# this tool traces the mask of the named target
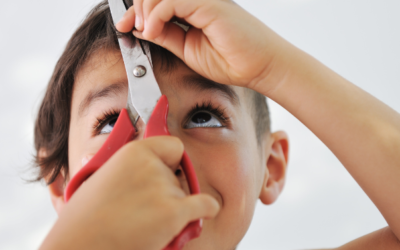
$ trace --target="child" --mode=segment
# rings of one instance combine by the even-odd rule
[[[127,93],[126,74],[117,47],[108,9],[104,2],[97,7],[73,36],[56,68],[40,110],[35,131],[36,148],[42,177],[48,181],[53,203],[60,217],[40,249],[161,249],[190,221],[200,218],[206,218],[202,235],[188,244],[184,249],[234,249],[248,228],[257,198],[267,205],[273,203],[283,188],[288,154],[288,139],[284,132],[270,133],[268,122],[268,110],[257,91],[276,101],[302,121],[332,150],[379,208],[391,227],[350,243],[340,249],[396,249],[400,232],[398,184],[399,169],[400,119],[398,114],[357,88],[275,34],[260,22],[231,1],[167,1],[137,1],[117,26],[121,32],[128,32],[136,26],[135,36],[162,46],[174,53],[180,60],[156,46],[152,47],[156,76],[162,91],[170,101],[169,127],[171,134],[180,138],[164,137],[140,140],[140,135],[117,153],[79,189],[67,205],[63,201],[63,184],[72,176],[97,152],[111,130],[120,109],[125,106]],[[183,149],[182,143],[193,161],[203,194],[195,196],[187,196],[187,185],[178,165]],[[168,22],[174,15],[192,25],[187,33],[174,24]]]

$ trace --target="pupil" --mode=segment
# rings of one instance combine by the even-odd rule
[[[116,118],[112,120],[109,122],[109,124],[111,127],[115,127],[114,126],[117,120]]]
[[[193,122],[198,124],[205,123],[211,120],[211,115],[207,113],[201,112],[202,113],[198,113],[193,116],[192,119]]]

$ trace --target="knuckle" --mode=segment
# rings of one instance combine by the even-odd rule
[[[154,153],[151,149],[151,144],[150,146],[144,141],[133,141],[128,143],[121,149],[121,153],[128,156],[128,158],[134,160],[136,164],[137,163],[141,163],[139,165],[144,169],[152,170],[156,167],[159,167],[162,162],[161,161]]]
[[[143,150],[143,146],[141,146],[139,141],[132,141],[128,143],[124,146],[125,149],[131,153],[132,152],[137,153],[142,151]]]
[[[143,176],[147,179],[152,180],[152,184],[155,185],[159,186],[161,182],[160,173],[159,167],[157,167],[158,163],[157,164],[156,159],[150,159],[152,158],[148,159],[139,166],[139,168]]]
[[[145,165],[144,167],[148,169],[153,171],[158,168],[160,164],[160,160],[158,158],[152,157],[148,157],[146,160]]]
[[[170,136],[169,136],[167,143],[168,147],[179,152],[182,151],[183,151],[184,147],[183,143],[178,137]]]
[[[128,143],[124,146],[129,152],[129,153],[134,154],[138,156],[148,156],[152,152],[152,148],[157,144],[147,139],[144,140],[136,141],[132,141]]]
[[[183,145],[182,141],[177,137],[171,136],[156,136],[154,137],[148,138],[143,141],[144,142],[148,145],[148,147],[152,149],[155,147],[166,149],[170,152],[178,152],[183,151],[184,146]]]
[[[177,144],[177,146],[183,145],[182,140],[181,142],[180,138],[173,136],[168,136],[168,137],[171,141],[172,142]]]

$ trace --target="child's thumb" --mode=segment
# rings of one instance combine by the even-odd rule
[[[183,208],[182,218],[184,221],[186,223],[197,220],[202,218],[206,219],[210,219],[216,216],[220,209],[220,206],[216,199],[211,196],[207,194],[198,194],[194,195],[191,195],[184,198],[183,203]]]

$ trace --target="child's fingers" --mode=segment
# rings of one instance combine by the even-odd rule
[[[123,33],[129,32],[132,31],[135,25],[135,20],[136,16],[135,11],[133,7],[130,7],[124,15],[123,17],[116,25],[117,30]]]
[[[146,0],[142,2],[143,6],[143,16],[145,21],[144,21],[145,23],[147,19],[151,12],[154,8],[155,6],[161,2],[161,0]]]
[[[148,39],[154,39],[160,35],[164,28],[164,25],[171,20],[174,16],[174,11],[175,13],[174,7],[170,1],[164,0],[156,7],[150,15],[147,20],[146,27],[147,25],[146,30],[143,31],[143,35]],[[160,12],[159,9],[161,8],[164,7],[163,12]]]
[[[128,178],[130,182],[134,183],[131,178],[138,178],[138,180],[148,183],[152,180],[161,185],[165,185],[167,183],[172,184],[180,189],[181,187],[179,182],[174,173],[179,166],[183,153],[183,144],[177,137],[169,136],[158,136],[145,139],[145,140],[130,142],[114,154],[96,173],[97,176],[101,175],[105,178],[111,178],[119,181],[125,178]]]
[[[147,37],[144,37],[143,32],[137,31],[133,31],[134,36],[138,38],[150,41],[156,44],[169,50],[179,58],[184,61],[184,52],[185,40],[186,32],[182,28],[177,25],[173,23],[165,23],[162,32],[154,39],[147,39]]]
[[[194,1],[176,0],[164,0],[159,3],[153,10],[150,15],[147,19],[146,28],[143,35],[148,39],[153,39],[157,37],[162,31],[166,22],[168,22],[174,17],[180,18],[185,20],[191,25],[199,29],[203,29],[208,25],[215,19],[215,15],[216,11],[214,6],[217,1],[213,0],[198,0]]]
[[[204,218],[205,219],[210,219],[216,216],[220,209],[219,203],[211,196],[207,194],[196,194],[198,195],[193,195],[185,197],[182,201],[182,204],[180,214],[180,218],[179,222],[184,226],[189,222]]]
[[[132,7],[135,11],[136,18],[135,19],[135,28],[138,30],[142,31],[144,28],[144,24],[143,7],[143,1],[145,0],[134,0],[133,5],[133,7]]]
[[[142,141],[133,143],[134,147],[131,151],[142,150],[139,148],[143,148],[143,150],[149,150],[155,154],[166,166],[173,167],[178,166],[181,160],[183,154],[184,148],[183,144],[179,138],[171,136],[158,136],[154,137],[148,138]]]

